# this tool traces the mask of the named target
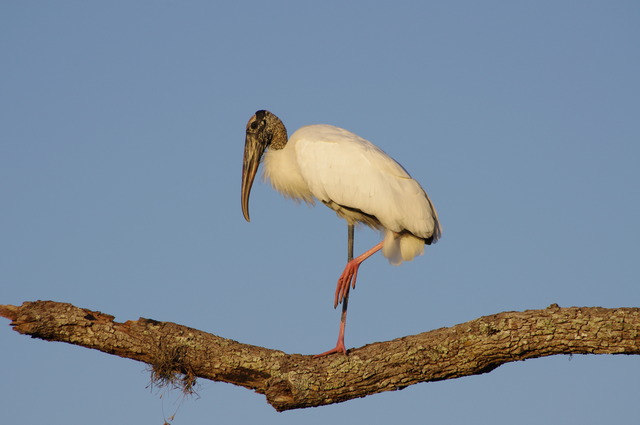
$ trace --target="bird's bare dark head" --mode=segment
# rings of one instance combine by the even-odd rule
[[[246,131],[247,135],[254,135],[260,143],[266,146],[270,146],[274,149],[279,149],[283,148],[287,141],[287,132],[285,126],[279,118],[269,111],[265,110],[258,110],[247,124]]]
[[[246,128],[245,147],[244,152],[242,173],[241,204],[243,213],[246,220],[249,221],[249,198],[251,189],[259,164],[264,153],[267,148],[278,150],[284,148],[287,142],[287,133],[284,125],[279,118],[270,112],[265,110],[258,110],[251,118],[247,124]]]

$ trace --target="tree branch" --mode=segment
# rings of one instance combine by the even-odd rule
[[[115,322],[114,316],[53,301],[36,301],[17,306],[8,305],[0,306],[0,315],[11,320],[15,331],[37,338],[74,344],[150,364],[156,379],[175,383],[176,373],[187,391],[197,377],[236,384],[266,395],[267,401],[278,411],[336,403],[385,391],[397,390],[416,383],[449,379],[488,372],[507,362],[560,354],[640,354],[640,308],[561,308],[554,304],[547,309],[499,313],[454,326],[349,350],[348,356],[336,355],[318,359],[240,343],[173,323],[141,318],[135,321]]]

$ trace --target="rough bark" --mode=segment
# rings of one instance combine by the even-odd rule
[[[640,308],[619,308],[579,307],[563,308],[553,305],[546,309],[520,312],[505,312],[476,319],[466,323],[349,350],[348,356],[335,355],[319,359],[245,344],[173,323],[141,318],[135,321],[115,322],[112,315],[51,301],[36,301],[17,306],[8,305],[0,306],[0,315],[12,320],[11,326],[19,333],[46,340],[67,342],[151,364],[155,379],[175,383],[175,376],[188,391],[196,377],[236,384],[266,395],[267,401],[278,411],[330,404],[385,391],[397,390],[416,383],[449,379],[488,372],[508,362],[559,354],[640,354]]]

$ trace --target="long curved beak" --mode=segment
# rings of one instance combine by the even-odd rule
[[[249,212],[249,198],[251,190],[259,165],[262,156],[266,147],[266,144],[260,142],[256,134],[252,133],[247,133],[246,135],[242,174],[241,201],[242,211],[245,219],[248,223],[250,221]]]

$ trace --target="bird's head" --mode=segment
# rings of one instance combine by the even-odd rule
[[[264,152],[267,147],[274,149],[283,149],[288,140],[286,128],[280,119],[269,111],[263,110],[258,110],[251,118],[247,124],[246,129],[245,144],[242,174],[241,202],[243,214],[246,220],[250,222],[249,213],[249,198],[253,182],[259,165]]]

